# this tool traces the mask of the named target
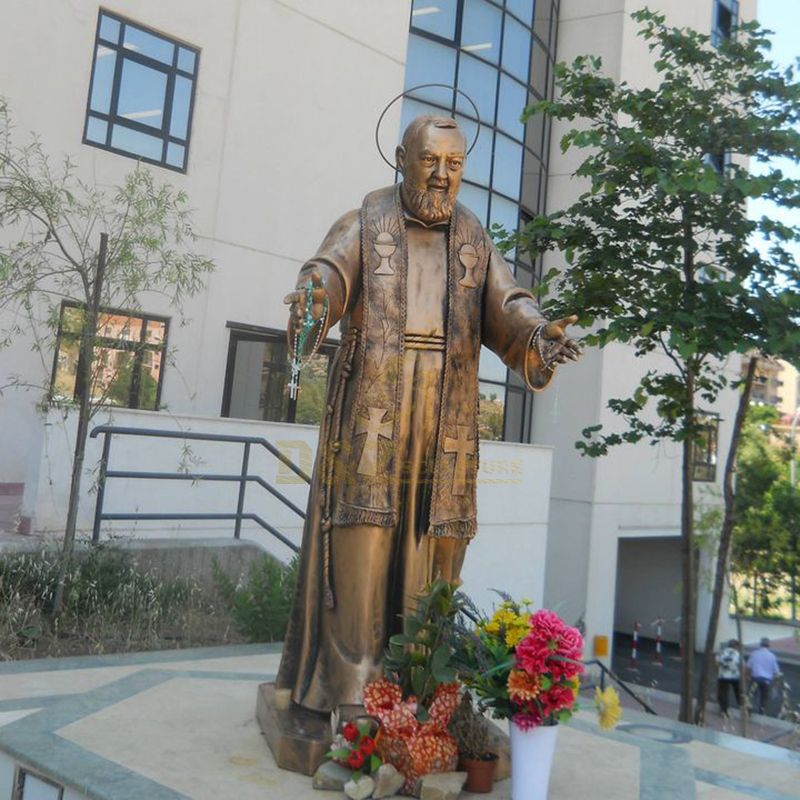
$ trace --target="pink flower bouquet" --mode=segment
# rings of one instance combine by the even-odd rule
[[[566,722],[575,710],[582,664],[583,638],[578,630],[565,624],[556,613],[544,609],[531,613],[527,604],[506,600],[495,612],[491,619],[483,619],[462,640],[457,657],[459,676],[476,694],[482,707],[491,709],[495,718],[509,718],[523,729]]]

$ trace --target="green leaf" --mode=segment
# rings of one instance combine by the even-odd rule
[[[439,683],[450,683],[455,681],[457,677],[457,673],[455,669],[451,667],[446,667],[433,671],[433,678]]]
[[[370,772],[375,773],[383,763],[378,755],[373,753],[370,758]]]
[[[351,751],[347,748],[339,748],[329,751],[326,755],[327,757],[338,760],[342,760],[346,759],[349,755]]]
[[[451,653],[450,648],[446,643],[436,648],[431,659],[431,668],[432,672],[436,673],[445,667],[449,661]]]
[[[425,687],[425,675],[423,669],[419,667],[412,667],[410,671],[410,676],[412,691],[419,699],[421,697]]]

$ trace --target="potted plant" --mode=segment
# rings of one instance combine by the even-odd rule
[[[404,633],[391,636],[384,659],[386,677],[368,684],[364,690],[364,706],[368,714],[379,720],[381,726],[378,741],[378,752],[382,760],[395,766],[405,776],[404,793],[417,793],[419,778],[428,773],[453,771],[457,764],[457,744],[447,727],[458,703],[458,685],[452,661],[455,623],[460,609],[460,598],[456,586],[438,578],[419,593],[414,611],[404,618]]]
[[[461,700],[452,717],[449,728],[455,739],[458,748],[459,760],[458,768],[468,774],[464,790],[475,793],[489,793],[492,789],[495,770],[498,758],[497,754],[489,750],[489,721],[474,707],[471,695],[468,691],[463,691]]]

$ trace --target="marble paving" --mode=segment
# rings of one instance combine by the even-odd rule
[[[0,752],[67,786],[69,796],[102,800],[264,800],[324,800],[325,795],[312,790],[308,778],[277,770],[254,718],[256,686],[274,676],[279,658],[279,647],[263,645],[0,664]],[[683,797],[701,800],[800,799],[800,755],[788,750],[625,710],[622,724],[612,733],[599,732],[593,714],[585,710],[560,730],[550,789],[550,800],[578,798],[613,798],[617,800],[672,800]],[[511,798],[509,781],[497,783],[489,798]]]

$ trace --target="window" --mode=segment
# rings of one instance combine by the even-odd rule
[[[288,388],[290,368],[285,332],[267,330],[251,326],[229,324],[231,331],[221,416],[227,417],[308,424],[320,424],[322,420],[329,368],[337,345],[332,342],[325,342],[317,353],[303,368],[300,374],[297,398],[291,399]]]
[[[693,478],[696,481],[713,482],[716,478],[716,471],[718,448],[719,415],[701,412],[698,416],[698,422],[700,429],[694,449]]]
[[[738,0],[714,0],[711,37],[712,44],[717,47],[723,39],[731,40],[733,30],[738,23]]]
[[[84,136],[84,143],[182,172],[186,171],[199,53],[197,49],[102,10],[99,14]]]
[[[169,320],[160,317],[137,315],[122,311],[104,309],[100,312],[93,346],[90,395],[92,402],[124,407],[155,410],[159,407]],[[71,400],[79,398],[83,389],[80,380],[80,348],[85,326],[85,308],[75,303],[66,301],[62,304],[50,395],[55,400]]]
[[[429,83],[454,84],[475,102],[481,119],[480,136],[467,160],[459,200],[471,209],[487,227],[496,223],[510,231],[544,210],[550,131],[548,120],[538,114],[523,124],[519,119],[524,108],[532,102],[552,95],[558,11],[554,0],[412,0],[405,81],[406,88]],[[492,353],[484,349],[481,356],[479,432],[482,438],[530,441],[532,398],[521,383]],[[442,113],[454,116],[470,141],[474,138],[476,123],[473,107],[460,95],[442,88],[426,88],[403,100],[401,128],[419,114]],[[513,251],[505,254],[521,286],[531,289],[542,266]]]
[[[63,787],[45,778],[18,766],[16,770],[12,800],[62,800],[64,793]]]
[[[723,148],[710,153],[706,153],[703,157],[703,162],[709,166],[720,175],[724,173],[731,163],[731,155],[729,150]]]

